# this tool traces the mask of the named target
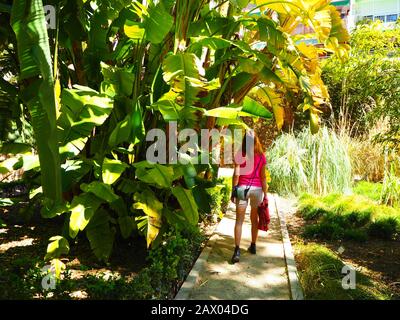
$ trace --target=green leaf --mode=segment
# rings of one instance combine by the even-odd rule
[[[119,122],[111,134],[109,140],[109,146],[114,147],[124,142],[135,144],[143,140],[145,136],[145,130],[143,122],[142,115],[140,108],[140,106],[137,102],[134,107],[132,112],[125,117],[121,122]]]
[[[253,99],[249,97],[245,97],[243,103],[243,105],[242,112],[246,113],[252,116],[259,117],[267,119],[271,119],[272,117],[272,113],[267,110],[268,109]]]
[[[28,107],[31,117],[31,123],[34,131],[36,144],[42,170],[41,173],[41,182],[45,196],[56,201],[61,201],[61,190],[60,161],[58,149],[56,118],[56,106],[52,62],[45,18],[42,0],[36,0],[26,1],[24,0],[15,0],[13,3],[10,22],[16,36],[18,57],[20,69],[19,81],[27,80],[27,84],[20,92],[20,97]]]
[[[187,222],[185,218],[184,219],[184,215],[181,210],[173,211],[165,207],[163,209],[163,217],[164,215],[169,225],[173,226],[182,230],[183,228],[184,230],[187,226]]]
[[[3,144],[0,149],[0,154],[22,154],[31,153],[32,151],[32,146],[22,143],[3,143]]]
[[[133,217],[125,216],[118,218],[118,223],[120,227],[122,237],[125,239],[129,238],[136,227],[135,221]]]
[[[206,116],[219,118],[232,119],[237,119],[239,116],[242,109],[241,107],[218,107],[220,108],[215,108],[210,110],[206,110],[205,113]]]
[[[191,163],[186,164],[188,165],[182,165],[180,166],[182,169],[185,182],[187,187],[191,188],[195,186],[196,185],[196,181],[197,173],[195,166]]]
[[[178,54],[169,55],[164,61],[162,66],[164,81],[172,87],[175,92],[182,93],[183,95],[185,106],[189,106],[193,104],[200,89],[205,84],[201,82],[199,68],[200,62],[196,55],[191,53],[176,53]]]
[[[147,247],[150,247],[151,243],[155,240],[160,230],[162,221],[162,214],[163,204],[159,201],[151,190],[146,190],[142,193],[136,193],[134,197],[134,201],[133,208],[138,210],[142,210],[146,215],[147,231],[146,230]]]
[[[61,114],[57,120],[59,137],[61,148],[61,152],[74,156],[78,155],[84,147],[88,138],[96,126],[101,126],[108,118],[113,108],[113,100],[108,97],[93,90],[87,87],[75,86],[75,89],[64,89],[61,96],[62,107],[61,108]]]
[[[134,73],[130,72],[125,69],[110,66],[102,62],[101,64],[102,72],[104,79],[102,84],[102,88],[107,85],[112,87],[112,91],[119,95],[128,97],[132,94],[134,81],[135,81],[135,77]]]
[[[137,23],[132,21],[127,20],[125,25],[124,27],[124,31],[127,37],[131,38],[132,39],[139,40],[143,39],[145,33],[145,29],[143,28],[141,23]]]
[[[87,225],[86,234],[89,240],[91,248],[96,256],[99,260],[107,262],[111,254],[114,242],[115,236],[115,230],[110,227],[110,217],[108,213],[103,209],[98,209],[95,213],[88,226]]]
[[[67,192],[72,186],[74,184],[78,183],[91,169],[91,165],[88,163],[81,160],[68,160],[61,166],[62,188],[63,192]]]
[[[193,52],[199,48],[207,47],[213,50],[225,49],[230,47],[232,44],[232,42],[228,40],[222,38],[214,37],[197,37],[195,38],[191,38],[192,42],[189,49]]]
[[[51,200],[47,206],[45,201],[41,209],[41,214],[43,218],[47,218],[48,219],[53,218],[57,216],[59,216],[65,213],[66,212],[70,211],[69,206],[70,205],[66,202],[53,204],[50,202],[52,202]]]
[[[68,254],[70,249],[69,245],[68,240],[61,236],[55,236],[49,239],[50,242],[47,247],[47,252],[44,259],[47,261],[49,260],[58,258],[64,254]]]
[[[172,188],[172,193],[177,199],[183,211],[184,216],[185,218],[190,224],[195,225],[198,223],[199,216],[198,213],[198,208],[194,199],[191,191],[189,190],[184,189],[183,187],[178,186]]]
[[[78,196],[75,196],[71,204],[71,213],[69,225],[69,234],[71,238],[75,238],[79,231],[83,231],[86,227],[96,211],[102,203],[103,201],[98,198],[94,195],[90,193],[84,193]]]
[[[10,198],[0,198],[0,207],[4,207],[11,206],[15,204]],[[1,226],[1,222],[0,224]]]
[[[146,39],[155,44],[161,43],[164,39],[171,29],[174,23],[174,19],[164,8],[161,2],[155,6],[150,4],[148,10],[148,15],[144,19],[143,25],[146,32]]]
[[[111,185],[116,182],[128,166],[128,165],[118,160],[113,160],[106,158],[105,157],[103,162],[102,169],[102,179],[104,183]]]
[[[248,58],[239,58],[239,66],[241,71],[251,74],[258,74],[260,73],[264,66],[261,62],[257,60],[253,60]]]
[[[174,171],[172,167],[170,167],[158,164],[151,164],[146,161],[133,164],[136,168],[136,175],[138,179],[142,181],[147,183],[152,184],[159,188],[170,188],[172,184],[174,176]]]
[[[192,193],[197,205],[199,210],[205,213],[210,213],[211,211],[211,203],[212,199],[210,195],[203,186],[197,186],[193,189]]]
[[[173,54],[168,56],[164,61],[163,66],[163,72],[164,70],[163,76],[165,81],[169,84],[173,84],[173,81],[178,81],[179,77],[186,77],[195,79],[199,77],[198,60],[197,55],[190,53],[179,53]]]
[[[11,158],[9,158],[1,162],[0,163],[0,174],[6,174],[12,171],[15,164],[16,164],[19,162],[19,158],[15,157]]]
[[[114,201],[118,200],[119,198],[114,192],[110,185],[98,181],[94,181],[89,184],[82,184],[81,187],[82,191],[86,192],[87,193],[91,193],[98,197],[98,198],[108,202],[108,203],[112,203]]]

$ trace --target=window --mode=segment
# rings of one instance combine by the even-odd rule
[[[386,21],[389,22],[396,22],[398,17],[398,15],[396,14],[391,14],[386,16]]]
[[[373,20],[373,16],[371,15],[367,15],[369,16],[364,16],[364,19],[367,20]]]
[[[375,22],[376,20],[380,20],[381,22],[385,22],[385,16],[383,15],[379,15],[381,16],[375,16],[374,18]]]

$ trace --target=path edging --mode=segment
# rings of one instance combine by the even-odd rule
[[[218,222],[212,230],[211,235],[197,260],[195,261],[191,270],[178,292],[173,300],[189,300],[191,291],[195,286],[199,277],[200,273],[203,269],[205,264],[208,259],[214,245],[218,237],[216,233],[217,229],[221,222]],[[229,211],[231,204],[230,202],[228,209]]]
[[[304,300],[304,297],[302,288],[298,278],[298,272],[293,252],[293,249],[291,244],[287,227],[284,213],[279,210],[277,202],[278,202],[277,198],[280,198],[276,195],[270,195],[274,198],[275,210],[276,210],[280,225],[283,244],[285,260],[286,264],[290,290],[292,300]]]

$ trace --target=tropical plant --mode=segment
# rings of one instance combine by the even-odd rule
[[[35,135],[35,153],[20,145],[6,143],[7,151],[16,156],[0,164],[0,170],[7,172],[19,167],[24,168],[32,183],[31,199],[43,201],[42,216],[48,218],[65,215],[69,226],[63,235],[51,239],[46,258],[55,259],[68,252],[69,242],[78,239],[78,234],[85,231],[94,252],[99,259],[107,260],[110,256],[117,233],[126,239],[136,232],[145,236],[148,247],[157,245],[170,225],[178,229],[197,224],[199,209],[206,210],[211,198],[205,189],[216,185],[217,164],[169,164],[149,163],[145,157],[148,144],[144,136],[153,128],[164,128],[174,120],[179,128],[211,129],[243,124],[241,116],[270,118],[272,109],[279,127],[283,125],[284,111],[289,105],[286,95],[301,94],[304,98],[301,108],[310,115],[312,132],[317,132],[320,109],[330,101],[321,77],[318,54],[330,50],[345,59],[348,47],[346,43],[348,37],[336,10],[327,0],[253,1],[162,0],[158,1],[104,0],[47,1],[57,8],[57,30],[46,31],[41,0],[15,0],[12,5],[10,20],[16,36],[12,48],[17,48],[20,71],[13,71],[17,81],[16,98],[31,111],[28,117]],[[293,36],[292,32],[299,23],[311,26],[323,47],[317,48],[301,41],[305,36]],[[251,10],[243,10],[251,3],[256,5]],[[7,5],[0,7],[7,13]],[[200,152],[211,153],[210,148]]]

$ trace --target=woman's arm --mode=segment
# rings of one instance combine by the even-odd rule
[[[240,170],[240,165],[235,165],[234,171],[232,179],[232,192],[236,186],[237,186],[239,182]],[[235,202],[235,200],[232,195],[231,200],[233,202]]]
[[[262,188],[264,195],[264,197],[267,197],[268,189],[268,185],[266,179],[266,165],[263,165],[261,169],[261,174]]]
[[[232,179],[232,189],[236,186],[238,185],[239,181],[240,171],[240,167],[239,165],[235,165],[234,171]]]

